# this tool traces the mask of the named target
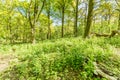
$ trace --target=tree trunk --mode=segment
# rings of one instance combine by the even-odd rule
[[[9,27],[10,37],[10,43],[13,43],[12,36],[12,32],[11,23],[9,23]]]
[[[34,25],[31,29],[31,34],[32,32],[31,37],[31,41],[34,45],[36,41],[35,40],[35,27]]]
[[[62,39],[64,36],[64,13],[65,9],[63,5],[62,10],[62,22],[61,35]]]
[[[11,18],[10,16],[9,19],[8,23],[9,33],[10,43],[13,43],[12,33],[14,32],[12,32],[11,21],[10,22]]]
[[[102,33],[103,23],[103,16],[101,14],[101,25],[99,29],[99,33]]]
[[[120,30],[120,13],[119,11],[119,15],[118,24],[118,30]]]
[[[36,40],[35,39],[35,35],[36,29],[35,31],[36,24],[39,19],[39,17],[44,7],[45,3],[46,0],[43,1],[42,4],[40,11],[39,9],[38,11],[39,7],[38,2],[39,1],[35,0],[34,7],[34,15],[31,11],[30,13],[30,11],[32,7],[31,4],[32,6],[32,0],[30,2],[30,3],[28,11],[28,19],[31,29],[31,41],[34,45]],[[32,13],[34,16],[32,19]]]
[[[94,6],[94,0],[89,0],[89,6],[88,11],[87,22],[85,30],[84,37],[85,38],[89,36],[90,29],[92,21],[93,10]]]
[[[47,39],[51,39],[51,34],[50,21],[50,1],[49,1],[47,13],[48,15],[48,28]]]
[[[33,24],[31,21],[31,17],[29,15],[29,22],[31,29],[31,43],[35,44],[35,19]]]
[[[109,8],[108,20],[108,25],[110,25],[111,17],[111,12],[110,14],[111,10]]]
[[[36,2],[35,2],[35,5],[34,5],[35,8],[34,9],[34,18],[32,23],[32,19],[31,19],[31,13],[30,10],[28,10],[28,20],[30,25],[30,28],[31,28],[31,40],[30,41],[31,41],[31,43],[35,44],[35,24],[36,24],[36,19],[35,19],[35,16],[36,16],[36,10],[35,9],[36,8]],[[30,4],[30,9],[31,9],[31,4]],[[35,0],[36,1],[36,0]],[[32,3],[32,2],[31,3]]]
[[[86,2],[85,7],[85,11],[86,9],[84,21],[84,26],[86,26],[87,16],[87,11],[88,7]]]
[[[77,28],[78,16],[78,0],[76,0],[76,7],[75,14],[75,18],[74,31],[74,36],[77,37]]]
[[[9,34],[6,34],[6,42],[10,41],[9,40]],[[6,29],[8,33],[9,31],[9,22],[8,20],[7,26]]]

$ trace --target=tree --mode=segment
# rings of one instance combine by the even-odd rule
[[[65,15],[65,11],[67,7],[69,2],[71,1],[69,0],[57,0],[57,4],[55,5],[59,5],[57,7],[60,11],[62,16],[61,17],[62,28],[61,29],[61,37],[64,37],[64,25]]]
[[[117,5],[119,8],[119,9],[116,9],[119,11],[119,15],[118,24],[118,30],[120,30],[120,4],[117,0],[115,0]]]
[[[47,39],[51,39],[51,26],[50,28],[51,22],[50,21],[51,17],[50,19],[51,13],[51,3],[52,1],[51,0],[47,0],[46,3],[46,10],[48,21],[47,19],[48,23],[48,28]]]
[[[106,1],[100,0],[102,1],[96,2],[95,7],[94,14],[93,19],[94,17],[94,24],[93,24],[95,27],[96,21],[98,21],[96,22],[101,21],[100,23],[101,27],[100,25],[99,30],[100,33],[105,32],[109,32],[110,34],[111,30],[111,21],[113,20],[111,20],[113,13],[114,12],[115,12],[113,8],[112,3],[111,1]],[[114,17],[114,16],[113,15],[113,17]],[[93,29],[94,29],[94,28],[93,27]]]
[[[35,43],[35,32],[37,31],[35,30],[36,25],[39,19],[40,14],[42,13],[42,11],[45,5],[46,0],[35,0],[35,1],[30,0],[28,7],[26,8],[26,16],[25,17],[29,23],[31,29],[31,43],[33,43],[34,44]],[[42,2],[41,7],[40,7],[40,4]],[[24,9],[24,6],[23,6]],[[22,12],[21,13],[22,13]],[[23,15],[23,14],[22,14]]]
[[[92,21],[93,12],[94,6],[94,0],[89,0],[89,4],[88,11],[87,21],[84,34],[84,38],[88,37],[89,35],[91,25]]]
[[[5,35],[6,37],[6,41],[10,40],[10,44],[11,43],[15,42],[13,40],[14,33],[13,30],[13,22],[14,18],[13,15],[15,15],[15,10],[14,9],[16,5],[16,1],[14,0],[7,0],[3,3],[0,4],[4,6],[1,7],[4,7],[3,10],[2,16],[6,18],[1,19],[6,22],[3,22],[4,26],[5,24],[6,26],[7,35]]]
[[[75,3],[75,7],[74,12],[75,10],[75,15],[74,28],[74,36],[77,37],[77,32],[78,32],[77,28],[78,18],[78,2],[80,1],[76,0],[74,0],[76,1],[72,3]]]

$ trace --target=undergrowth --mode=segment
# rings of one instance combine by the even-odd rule
[[[0,48],[0,51],[4,52],[8,52],[10,51],[16,53],[17,56],[18,54],[18,60],[19,58],[18,64],[14,63],[13,62],[11,66],[9,69],[2,73],[0,79],[3,80],[106,80],[106,79],[100,76],[95,74],[95,69],[93,63],[96,62],[98,63],[100,68],[104,68],[103,67],[108,70],[114,75],[112,76],[120,77],[120,57],[119,55],[114,53],[114,48],[120,48],[120,38],[118,37],[110,38],[112,39],[106,38],[99,38],[87,39],[85,40],[79,37],[78,38],[62,39],[47,41],[40,42],[34,45],[29,44],[11,45],[3,45],[3,48]],[[15,49],[15,51],[12,50]]]

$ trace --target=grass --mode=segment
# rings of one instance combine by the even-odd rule
[[[17,80],[15,79],[24,80],[69,80],[106,80],[106,79],[100,76],[95,74],[95,70],[94,67],[93,62],[97,62],[98,63],[100,68],[103,68],[109,71],[110,75],[120,78],[120,54],[116,54],[116,48],[120,48],[120,37],[116,37],[118,36],[111,38],[96,38],[96,37],[89,39],[82,39],[81,37],[75,38],[66,38],[54,40],[49,41],[51,40],[42,41],[34,45],[30,44],[26,44],[6,45],[1,45],[0,50],[1,53],[0,54],[7,54],[12,53],[18,56],[18,62],[12,63],[10,68],[1,74],[1,78],[0,79],[5,80]]]

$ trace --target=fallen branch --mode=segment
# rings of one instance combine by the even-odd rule
[[[91,35],[92,34],[98,37],[110,37],[108,38],[114,37],[117,33],[119,35],[120,34],[120,30],[113,30],[111,34],[106,34],[94,33],[92,31]]]
[[[95,36],[100,37],[109,37],[109,34],[103,34],[95,33],[94,32]]]
[[[96,62],[92,63],[94,64],[96,74],[100,76],[109,80],[117,80],[117,78],[109,75],[102,71],[98,66]]]

